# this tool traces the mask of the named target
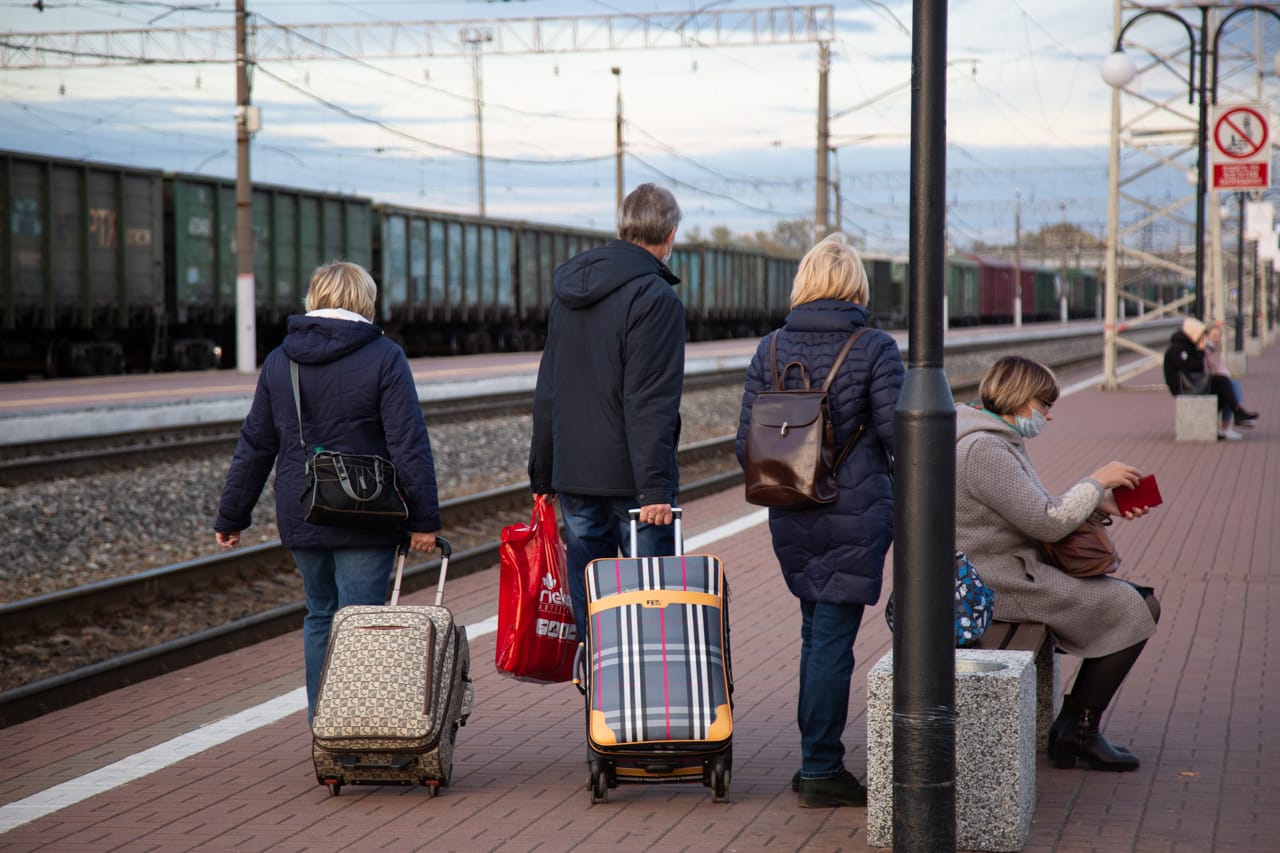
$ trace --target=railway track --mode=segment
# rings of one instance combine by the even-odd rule
[[[119,470],[200,452],[220,453],[229,457],[237,441],[241,420],[204,423],[125,432],[116,434],[34,442],[0,446],[0,487],[11,487],[38,480],[86,475],[105,470]],[[528,413],[534,396],[530,390],[475,398],[463,398],[423,403],[431,425]],[[685,391],[741,384],[742,370],[722,370],[692,375],[686,378]]]
[[[301,628],[305,607],[298,597],[291,556],[277,541],[0,605],[0,633],[10,645],[32,635],[50,636],[86,624],[108,625],[128,618],[130,613],[177,600],[198,601],[200,596],[231,585],[243,590],[264,579],[283,580],[287,602],[177,638],[53,675],[0,693],[0,727],[9,726],[134,683]],[[520,485],[444,501],[441,510],[450,520],[450,539],[455,548],[450,565],[451,575],[459,576],[491,567],[497,562],[499,543],[492,534],[529,506],[528,488]],[[731,435],[682,447],[679,464],[695,478],[681,489],[681,497],[686,501],[740,484]],[[411,592],[432,582],[438,558],[406,567],[402,591]]]

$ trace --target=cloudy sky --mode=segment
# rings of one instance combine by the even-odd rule
[[[615,105],[622,86],[626,186],[650,179],[674,188],[686,212],[685,229],[769,230],[775,221],[813,217],[819,47],[814,43],[744,44],[745,10],[771,7],[757,0],[636,0],[527,0],[523,2],[434,2],[430,0],[248,0],[248,9],[262,27],[430,21],[453,33],[467,22],[515,32],[494,19],[543,18],[548,43],[570,44],[576,17],[581,50],[516,54],[511,44],[485,43],[479,63],[487,214],[605,230],[613,226]],[[948,141],[948,232],[954,244],[1010,235],[1017,198],[1025,230],[1066,219],[1101,236],[1105,227],[1110,93],[1097,70],[1112,41],[1113,0],[953,0],[949,14]],[[253,75],[252,96],[264,123],[251,148],[254,180],[356,193],[382,201],[471,213],[479,209],[474,62],[466,56],[361,59],[349,39],[331,61],[261,60]],[[234,177],[234,68],[226,62],[48,69],[0,68],[0,147],[99,161]],[[829,90],[834,169],[839,168],[844,228],[882,251],[906,251],[912,3],[901,0],[836,1]],[[37,32],[187,28],[179,44],[189,49],[201,28],[233,26],[234,0],[175,2],[104,0],[45,0],[43,13],[22,0],[0,4],[0,31]],[[595,51],[608,17],[619,32],[630,27],[620,15],[682,13],[702,29],[700,45]],[[712,13],[721,13],[722,43],[708,28]]]

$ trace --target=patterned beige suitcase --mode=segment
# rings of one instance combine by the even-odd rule
[[[398,552],[394,588],[389,606],[355,606],[343,608],[335,615],[313,721],[313,757],[318,782],[336,796],[344,784],[403,784],[428,786],[432,796],[449,784],[456,733],[471,712],[473,693],[469,672],[469,649],[464,628],[455,624],[451,610],[441,605],[451,547],[445,539],[436,538],[443,554],[435,606],[397,606],[406,555],[404,548]]]

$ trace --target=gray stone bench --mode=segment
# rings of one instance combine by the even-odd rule
[[[1217,397],[1213,395],[1196,395],[1183,394],[1175,396],[1175,438],[1177,442],[1216,442],[1218,437],[1219,419],[1217,409]]]
[[[1034,812],[1036,754],[1046,747],[1048,729],[1056,713],[1058,667],[1048,630],[1043,624],[993,622],[977,646],[956,650],[956,721],[955,738],[957,847],[968,850],[1019,851],[1025,846]],[[867,725],[868,845],[883,847],[892,846],[893,755],[893,663],[891,652],[878,661],[868,674]]]
[[[973,648],[992,651],[1027,651],[1032,653],[1036,668],[1036,750],[1041,751],[1047,750],[1049,729],[1060,708],[1059,693],[1060,672],[1058,660],[1046,626],[1040,623],[1025,622],[1021,623],[993,621]]]

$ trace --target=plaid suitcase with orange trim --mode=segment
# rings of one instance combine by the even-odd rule
[[[586,695],[588,758],[592,802],[607,800],[607,791],[621,782],[701,782],[712,789],[715,801],[726,801],[732,760],[732,686],[725,572],[719,559],[709,555],[678,555],[669,557],[615,558],[592,561],[585,570],[590,624],[585,645],[581,646],[577,682]],[[678,509],[676,541],[681,542]]]

